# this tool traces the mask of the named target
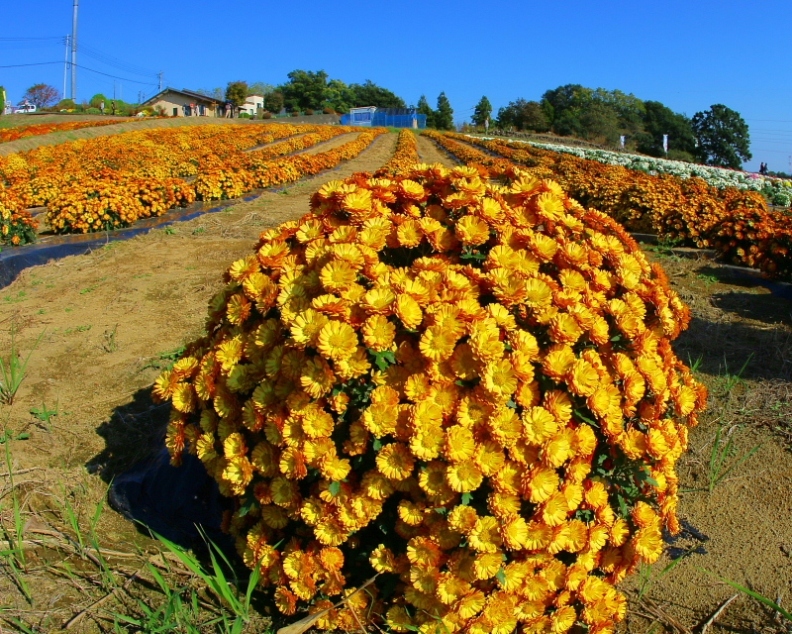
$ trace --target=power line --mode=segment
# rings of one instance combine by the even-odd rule
[[[38,66],[56,64],[62,64],[62,61],[56,61],[52,62],[29,63],[25,64],[7,65],[0,66],[0,68],[18,68],[23,67]]]
[[[77,68],[98,74],[116,79],[123,81],[144,85],[151,86],[156,86],[156,83],[148,82],[144,82],[127,78],[121,77],[107,73],[106,73],[77,64],[76,63]],[[62,63],[61,61],[56,63]]]
[[[142,67],[129,64],[117,58],[111,56],[91,47],[81,44],[80,51],[84,54],[106,64],[134,74],[146,76],[155,76],[156,72]]]
[[[63,41],[63,36],[51,36],[49,37],[18,37],[4,38],[0,38],[0,42],[25,41],[35,41],[56,40]]]

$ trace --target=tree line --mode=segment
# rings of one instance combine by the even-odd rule
[[[393,92],[368,80],[361,84],[347,84],[339,79],[331,79],[325,71],[308,71],[298,69],[288,73],[286,82],[276,86],[262,82],[248,83],[240,80],[229,82],[226,89],[198,89],[197,92],[219,100],[224,100],[239,108],[251,94],[264,96],[264,109],[271,113],[288,112],[311,112],[344,113],[355,107],[374,106],[378,108],[409,108],[427,116],[427,127],[449,130],[454,128],[453,111],[450,102],[443,91],[438,97],[435,110],[430,106],[425,95],[421,95],[417,105],[408,106],[404,100]]]
[[[545,92],[539,101],[530,101],[520,98],[499,109],[496,117],[489,125],[506,130],[529,131],[538,133],[549,132],[563,136],[572,136],[613,146],[620,144],[620,138],[624,135],[626,147],[648,155],[739,169],[743,161],[751,159],[749,128],[739,113],[721,104],[716,104],[690,118],[674,111],[659,101],[645,101],[619,90],[591,89],[578,84],[567,84]],[[482,97],[475,109],[472,119],[474,125],[483,126],[492,116],[492,107],[487,97]],[[668,135],[666,151],[663,146],[663,135]]]

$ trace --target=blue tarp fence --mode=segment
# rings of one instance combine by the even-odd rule
[[[357,112],[351,115],[347,114],[341,116],[341,125],[409,128],[416,127],[423,130],[426,126],[426,115],[407,112],[390,112],[386,110],[378,110],[373,113],[367,112]]]

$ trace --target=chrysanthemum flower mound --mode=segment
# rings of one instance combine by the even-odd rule
[[[616,222],[569,199],[557,184],[515,169],[497,182],[483,181],[476,169],[422,165],[387,180],[361,174],[322,186],[303,219],[263,232],[254,253],[230,266],[225,289],[212,300],[206,336],[190,345],[185,356],[157,380],[154,392],[174,404],[166,442],[175,463],[186,449],[197,455],[237,507],[228,524],[247,565],[260,567],[263,582],[281,613],[320,612],[319,628],[353,630],[365,619],[383,622],[393,631],[494,633],[564,631],[584,623],[590,632],[610,632],[625,615],[626,600],[614,587],[641,562],[654,562],[661,553],[663,525],[675,533],[678,484],[675,466],[707,395],[669,345],[689,321],[689,314],[659,268],[651,265]],[[363,593],[354,589],[376,575]]]

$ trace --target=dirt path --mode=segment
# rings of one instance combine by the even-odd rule
[[[460,164],[453,157],[439,149],[431,140],[419,134],[420,135],[416,135],[418,144],[418,151],[421,161],[429,164],[440,163],[447,167],[452,167]]]

